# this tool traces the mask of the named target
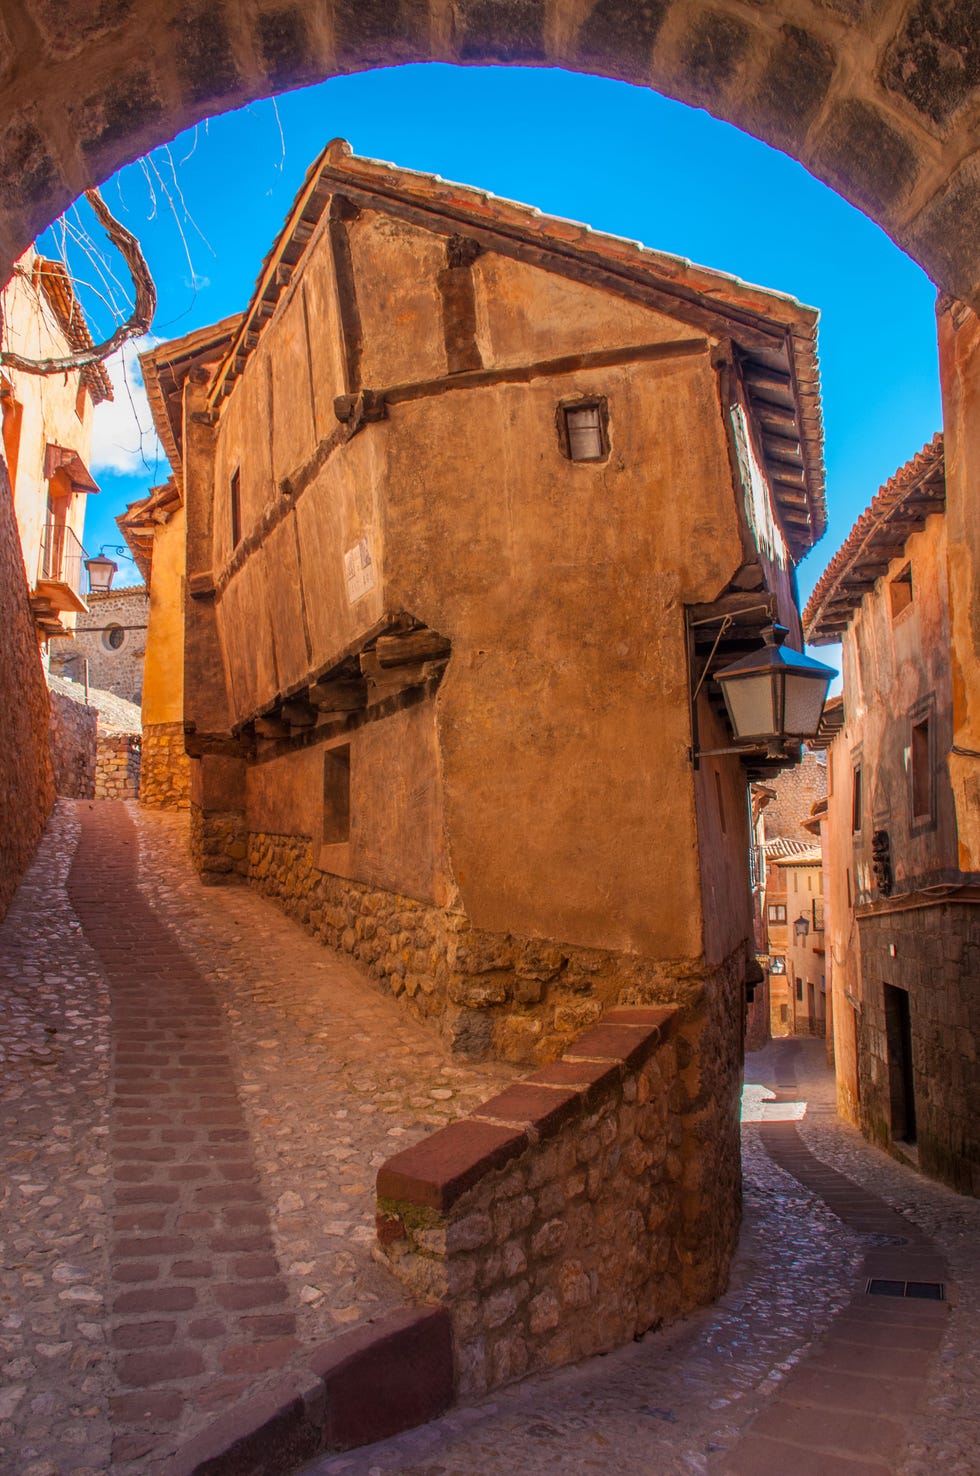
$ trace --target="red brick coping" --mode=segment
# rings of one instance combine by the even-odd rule
[[[451,1326],[448,1314],[440,1308],[403,1308],[332,1341],[312,1358],[307,1368],[294,1371],[266,1393],[240,1403],[182,1449],[167,1468],[167,1476],[269,1476],[269,1472],[286,1472],[324,1452],[345,1450],[382,1439],[437,1417],[452,1404],[454,1388]]]
[[[501,1092],[467,1117],[442,1129],[392,1157],[378,1170],[377,1189],[378,1200],[445,1212],[483,1177],[587,1112],[630,1071],[642,1065],[661,1043],[664,1027],[678,1013],[674,1007],[617,1007],[606,1012],[600,1024],[584,1033],[565,1052],[563,1057]],[[384,1246],[404,1233],[397,1216],[381,1211],[378,1216],[378,1236]]]

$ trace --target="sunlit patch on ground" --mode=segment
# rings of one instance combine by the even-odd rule
[[[790,1121],[800,1121],[805,1115],[808,1104],[804,1101],[776,1101],[774,1092],[760,1084],[746,1082],[743,1087],[742,1097],[741,1120],[748,1123]]]

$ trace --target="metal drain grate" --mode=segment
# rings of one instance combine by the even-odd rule
[[[928,1300],[944,1300],[945,1290],[943,1283],[934,1282],[894,1280],[879,1278],[871,1278],[867,1284],[866,1291],[869,1295]]]

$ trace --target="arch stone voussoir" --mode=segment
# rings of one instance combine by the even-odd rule
[[[917,0],[885,7],[848,0],[778,0],[751,8],[739,0],[317,0],[0,0],[0,279],[33,237],[85,188],[195,121],[251,100],[346,72],[424,60],[559,66],[642,84],[714,113],[788,153],[879,223],[950,294],[980,307],[980,175],[975,147],[980,127],[980,17],[977,0]]]

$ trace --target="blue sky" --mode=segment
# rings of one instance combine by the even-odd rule
[[[701,112],[625,84],[552,70],[428,65],[376,71],[330,81],[202,124],[118,175],[103,188],[109,206],[140,237],[160,292],[155,334],[170,338],[244,308],[265,253],[310,162],[330,137],[345,136],[359,152],[477,186],[796,296],[822,311],[820,340],[830,518],[828,533],[798,571],[803,599],[879,485],[941,427],[932,284],[875,225],[785,156]],[[84,539],[90,551],[120,540],[112,516],[168,474],[152,438],[130,422],[130,394],[122,385],[116,407],[99,426],[94,466],[103,492],[91,500]],[[90,296],[86,303],[97,331],[109,331],[109,315]],[[69,258],[77,276],[92,279],[93,267],[77,251]],[[134,581],[135,569],[122,561],[117,583]],[[131,397],[140,402],[130,365]]]

